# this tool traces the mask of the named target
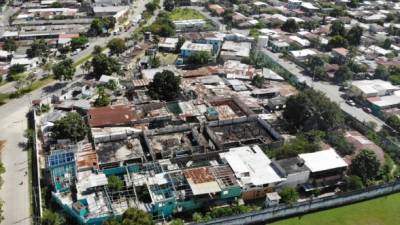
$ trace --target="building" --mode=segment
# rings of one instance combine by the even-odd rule
[[[201,19],[193,19],[189,20],[176,20],[172,21],[177,31],[193,31],[198,30],[204,28],[207,22],[205,20]]]
[[[206,44],[194,43],[189,41],[185,41],[185,42],[181,47],[181,57],[185,59],[186,58],[190,57],[192,54],[201,52],[205,52],[210,54],[211,57],[213,54],[213,46],[210,44]]]
[[[239,61],[244,58],[248,58],[250,55],[251,46],[251,42],[241,42],[225,41],[222,46],[220,56],[224,61],[231,60],[239,60]]]
[[[279,186],[280,188],[287,187],[292,187],[296,188],[308,182],[310,176],[310,172],[309,168],[305,165],[305,163],[301,158],[297,157],[291,157],[293,158],[282,159],[277,161],[273,161],[273,166],[278,172],[281,177],[285,178],[285,182],[284,180]]]
[[[308,183],[304,184],[303,187],[305,191],[310,191],[318,189],[322,189],[334,186],[341,184],[344,172],[347,168],[348,164],[338,155],[334,149],[330,148],[331,149],[309,153],[299,154],[299,158],[304,161],[304,165],[309,169],[310,173],[310,178]]]
[[[333,47],[332,52],[335,62],[337,62],[339,64],[345,64],[348,60],[349,50],[348,50],[345,48],[334,48]]]
[[[392,95],[396,91],[400,90],[400,87],[392,85],[390,82],[377,79],[373,79],[375,80],[362,80],[352,81],[350,84],[350,91],[352,95],[357,96],[364,98],[377,97]]]
[[[178,44],[179,40],[178,38],[161,38],[158,44],[158,47],[160,51],[173,52],[175,52]]]
[[[278,40],[276,41],[270,41],[269,44],[271,48],[272,51],[276,53],[281,52],[285,52],[289,51],[290,47],[290,43],[289,45],[288,43],[283,41],[278,41]]]
[[[255,145],[253,146],[246,146],[228,149],[230,150],[228,152],[220,153],[220,158],[231,167],[242,189],[242,198],[245,200],[249,200],[261,198],[265,198],[267,193],[272,192],[275,186],[286,179],[280,177],[271,165],[271,161],[262,151],[259,146]]]

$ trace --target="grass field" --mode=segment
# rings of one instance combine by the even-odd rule
[[[398,193],[367,201],[346,206],[309,214],[299,217],[295,217],[273,223],[268,223],[268,225],[400,225],[400,193]]]
[[[169,19],[173,21],[176,20],[181,20],[198,19],[205,19],[205,17],[203,14],[196,10],[187,8],[178,8],[174,10],[169,14]]]

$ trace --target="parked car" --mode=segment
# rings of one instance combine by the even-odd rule
[[[367,107],[364,107],[362,108],[364,112],[368,113],[372,113],[372,110],[371,109]]]
[[[356,106],[355,102],[353,100],[349,99],[350,100],[346,100],[346,103],[351,106]]]

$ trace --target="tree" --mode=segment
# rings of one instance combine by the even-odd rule
[[[387,125],[388,125],[392,128],[398,132],[400,132],[400,119],[397,115],[393,115],[389,117],[386,120]]]
[[[17,44],[15,40],[13,39],[7,39],[6,41],[5,39],[3,46],[3,50],[11,52],[16,50],[17,48]]]
[[[345,30],[344,23],[339,20],[336,20],[332,22],[330,29],[330,34],[328,35],[333,36],[341,35],[339,36],[345,36]]]
[[[333,48],[337,48],[341,47],[346,48],[348,47],[348,41],[340,35],[338,35],[333,37],[329,40],[328,45],[328,46],[331,50]]]
[[[282,202],[290,204],[297,202],[299,198],[299,193],[294,188],[290,187],[287,187],[280,191],[279,194],[281,197]]]
[[[386,38],[382,44],[382,48],[386,49],[390,49],[390,48],[392,44],[392,43],[391,39],[387,38]]]
[[[353,46],[357,46],[361,44],[361,38],[363,33],[363,29],[360,26],[356,25],[357,26],[352,27],[348,33],[347,32],[346,38],[349,44]]]
[[[264,77],[259,75],[255,75],[252,80],[251,83],[253,85],[259,88],[263,88],[262,87],[264,83],[265,78]]]
[[[95,46],[94,46],[92,54],[97,55],[97,54],[101,54],[102,52],[103,51],[101,46],[97,45]]]
[[[353,175],[348,177],[347,177],[345,182],[346,186],[346,189],[350,191],[363,189],[364,187],[364,185],[362,179],[360,177]]]
[[[174,26],[172,22],[169,18],[168,15],[161,14],[160,13],[155,22],[145,29],[147,31],[149,31],[162,37],[169,37],[175,35],[175,30]]]
[[[74,112],[69,112],[66,116],[55,122],[54,125],[51,130],[52,130],[52,136],[57,139],[69,139],[79,141],[84,139],[87,133],[87,128],[82,118],[78,113]]]
[[[355,147],[350,143],[348,142],[342,132],[335,131],[333,132],[329,132],[325,137],[325,141],[330,145],[336,149],[341,155],[351,155],[354,151]]]
[[[73,77],[75,73],[75,68],[73,65],[73,60],[71,59],[66,59],[54,65],[52,69],[53,71],[53,73],[56,79],[61,80],[72,80]]]
[[[154,223],[151,216],[145,212],[141,210],[134,208],[128,208],[123,214],[121,219],[116,219],[110,220],[105,222],[104,225],[154,225]]]
[[[101,107],[108,106],[111,102],[111,101],[108,95],[105,91],[103,87],[99,87],[98,90],[98,98],[95,100],[94,105],[96,107]]]
[[[48,48],[47,43],[42,39],[38,39],[40,40],[35,40],[31,45],[30,47],[26,52],[29,58],[37,57],[42,56],[46,54],[47,54]]]
[[[91,61],[86,61],[82,66],[81,64],[81,69],[86,73],[88,74],[88,72],[89,74],[92,68],[92,64]]]
[[[196,52],[189,56],[187,60],[188,65],[189,64],[196,65],[207,64],[209,61],[211,57],[211,56],[209,52],[202,51],[200,52]]]
[[[110,190],[113,191],[121,191],[123,188],[124,183],[123,182],[120,178],[121,177],[115,176],[114,175],[109,177],[108,178],[108,185],[107,185]]]
[[[353,74],[352,72],[347,65],[341,65],[338,70],[335,72],[334,76],[334,80],[338,83],[342,83],[346,81],[351,80],[353,78]]]
[[[108,42],[107,46],[110,50],[111,54],[116,54],[118,55],[124,52],[126,48],[125,44],[125,40],[124,40],[121,38],[114,38]]]
[[[342,112],[340,108],[337,104],[332,102],[321,92],[308,89],[297,94],[289,97],[286,103],[286,107],[283,113],[283,117],[288,123],[290,128],[295,130],[308,131],[314,129],[325,131],[335,130],[336,129],[343,126],[344,122],[344,117]]]
[[[170,225],[184,225],[185,224],[183,220],[181,219],[176,219],[172,220],[169,224]]]
[[[390,75],[389,71],[386,67],[382,65],[378,65],[376,69],[375,68],[374,77],[376,78],[384,80],[387,80]]]
[[[178,96],[181,90],[180,86],[181,80],[182,79],[178,76],[174,76],[176,75],[171,71],[167,70],[163,70],[161,73],[159,72],[155,74],[153,81],[149,84],[148,89],[148,93],[152,98],[161,100],[170,101],[175,100]]]
[[[282,24],[281,29],[282,30],[290,33],[294,33],[298,31],[299,29],[297,22],[293,19],[289,19],[284,23]]]
[[[360,177],[363,181],[365,183],[370,180],[374,180],[377,176],[379,172],[379,170],[380,164],[376,157],[375,153],[369,150],[362,150],[352,161],[350,168],[351,173]]]
[[[72,38],[71,41],[71,46],[72,50],[76,50],[76,49],[85,47],[85,46],[88,42],[88,38],[85,36],[79,36],[81,37]]]
[[[154,2],[150,2],[146,4],[145,7],[148,12],[152,13],[158,8],[157,4],[154,3]]]
[[[15,64],[11,66],[10,66],[8,70],[8,74],[12,76],[17,74],[25,72],[26,70],[25,66],[21,64]]]
[[[65,223],[65,221],[63,217],[62,217],[57,213],[53,212],[49,210],[45,210],[43,213],[41,220],[41,224],[44,225],[64,225]]]
[[[309,31],[310,32],[319,27],[319,23],[317,21],[313,20],[307,20],[309,21],[305,21],[303,24],[303,28]]]
[[[93,20],[89,29],[89,31],[88,33],[93,35],[96,36],[101,34],[106,33],[111,29],[114,29],[116,22],[116,21],[115,17],[105,17],[103,18],[97,18]]]
[[[163,4],[165,10],[168,11],[173,11],[173,10],[175,7],[175,1],[173,0],[165,0]]]
[[[180,48],[181,48],[185,41],[185,38],[183,36],[179,36],[178,39],[177,45],[176,43],[175,53],[179,53],[180,52]]]
[[[50,6],[50,8],[61,8],[64,6],[59,2],[53,2]]]
[[[359,4],[359,0],[351,0],[347,5],[352,8],[357,8]]]
[[[307,64],[312,75],[319,78],[324,78],[324,76],[326,73],[326,72],[323,68],[324,64],[325,64],[321,57],[317,56],[312,56],[308,59]]]
[[[321,150],[320,141],[318,140],[314,140],[307,138],[305,134],[301,134],[296,136],[296,138],[292,139],[281,147],[276,150],[274,154],[276,154],[274,156],[278,159],[282,159],[286,158],[295,157],[299,154],[318,151]]]
[[[120,70],[120,64],[114,58],[106,56],[105,54],[99,54],[94,56],[91,62],[93,69],[93,75],[94,75],[96,79],[98,79],[103,75],[110,75],[115,72],[119,72]]]
[[[152,56],[149,60],[149,64],[151,68],[156,68],[160,67],[161,62],[160,61],[159,57],[155,56],[153,58]]]

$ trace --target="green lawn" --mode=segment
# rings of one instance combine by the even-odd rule
[[[342,207],[309,214],[280,221],[273,223],[268,223],[268,225],[396,225],[400,224],[400,193],[387,196],[363,202]]]
[[[169,14],[169,19],[173,21],[176,20],[181,20],[198,19],[205,19],[205,17],[203,14],[196,10],[187,8],[178,8],[174,10]]]

